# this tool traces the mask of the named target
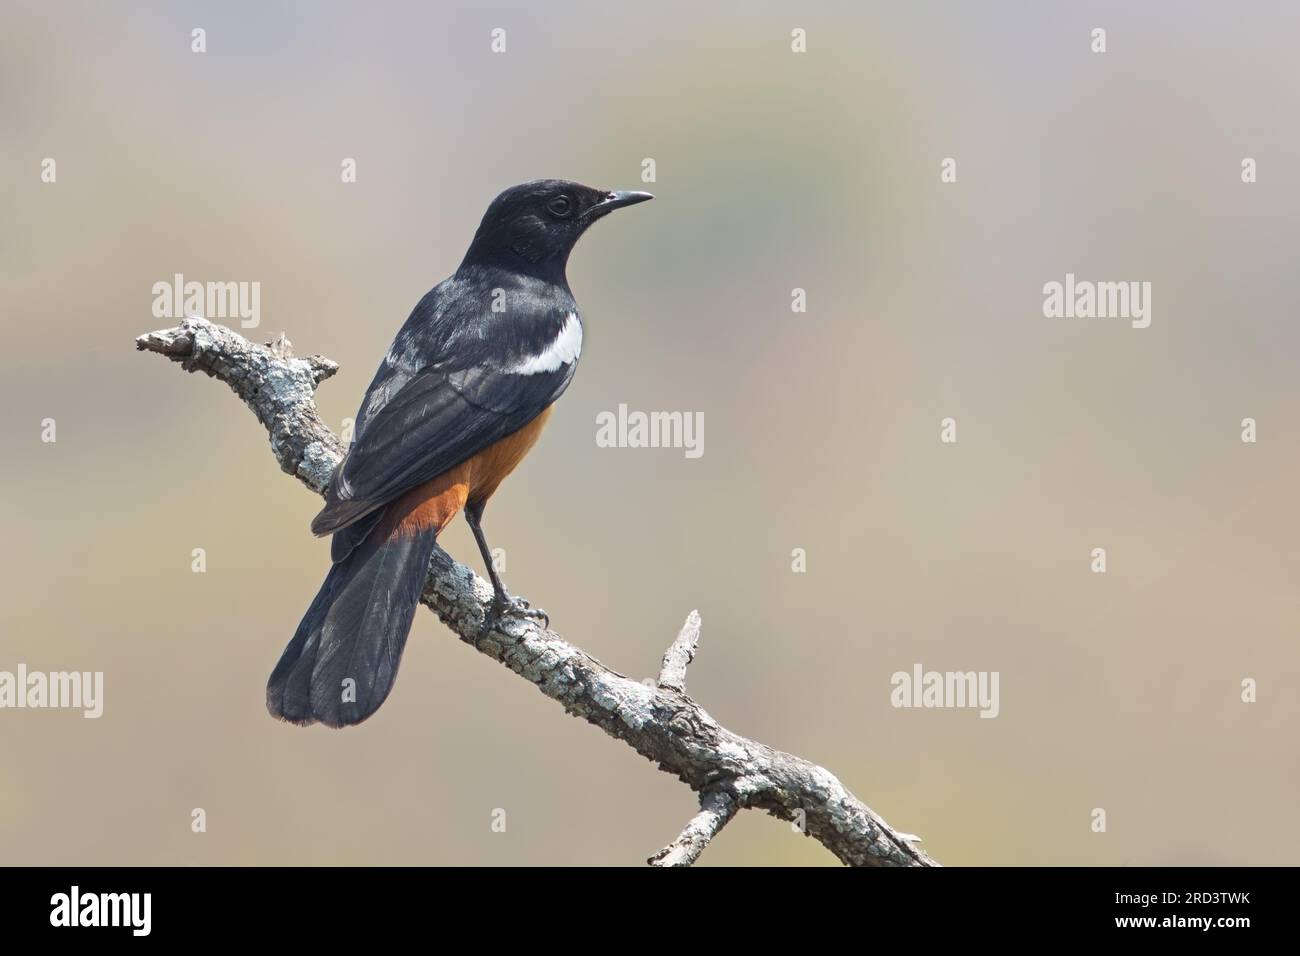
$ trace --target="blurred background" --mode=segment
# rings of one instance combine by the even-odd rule
[[[275,723],[264,710],[264,682],[328,568],[328,544],[307,533],[319,501],[277,469],[263,429],[223,386],[133,349],[135,335],[177,323],[152,315],[155,281],[260,282],[260,342],[286,332],[299,354],[322,353],[342,363],[317,399],[336,430],[355,408],[393,334],[425,291],[455,269],[488,201],[506,185],[545,176],[656,192],[658,201],[612,217],[578,245],[568,273],[587,325],[581,369],[535,451],[495,497],[485,523],[511,589],[546,608],[560,634],[624,674],[648,678],[692,607],[705,622],[688,689],[728,728],[820,763],[944,864],[1293,864],[1300,862],[1297,482],[1296,289],[1300,8],[1278,4],[792,3],[139,3],[9,2],[0,28],[0,274],[4,553],[0,560],[0,669],[104,671],[105,714],[94,721],[75,711],[0,710],[0,863],[20,864],[642,864],[696,809],[688,789],[418,614],[394,693],[373,719],[344,733]],[[1000,714],[892,708],[889,676],[914,666],[1000,672]],[[1043,318],[1042,286],[1065,277],[1152,282],[1152,322]],[[834,858],[775,819],[752,812],[733,821],[701,859],[704,864],[831,864]],[[619,407],[704,413],[705,450],[597,448],[595,418]],[[469,531],[458,521],[443,544],[478,568]],[[1259,443],[1241,443],[1242,418],[1258,420]],[[1241,183],[1242,158],[1256,158],[1259,182]],[[1108,573],[1090,572],[1094,547],[1107,548]],[[1092,28],[1106,28],[1108,53],[1091,53]],[[944,417],[957,420],[957,444],[939,442]],[[944,157],[957,160],[957,183],[939,182]],[[807,30],[807,53],[791,52],[791,29]],[[1258,681],[1258,703],[1240,701],[1244,678]],[[791,289],[806,289],[807,313],[791,312]],[[206,810],[207,833],[191,833],[192,809]],[[340,182],[343,159],[356,159],[357,182]],[[207,52],[191,53],[192,29],[205,29]],[[57,420],[57,442],[40,441],[44,418]],[[1092,809],[1106,809],[1107,833],[1092,832]]]

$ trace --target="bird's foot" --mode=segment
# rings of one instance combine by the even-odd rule
[[[517,617],[539,619],[542,623],[542,628],[549,628],[549,615],[543,610],[539,608],[533,608],[526,599],[507,595],[498,595],[493,602],[491,610],[489,623],[493,623],[505,617]]]

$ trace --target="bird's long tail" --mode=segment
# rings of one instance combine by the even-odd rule
[[[440,530],[445,521],[431,523],[404,521],[399,502],[335,533],[332,549],[334,564],[271,675],[267,687],[267,707],[273,716],[301,725],[319,722],[335,728],[355,724],[372,715],[390,694]]]

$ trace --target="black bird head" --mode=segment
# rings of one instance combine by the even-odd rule
[[[569,254],[580,237],[593,223],[615,209],[652,199],[651,193],[601,190],[565,180],[536,180],[509,188],[494,199],[485,214],[462,265],[497,266],[534,274],[562,277]]]

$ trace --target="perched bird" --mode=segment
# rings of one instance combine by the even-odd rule
[[[494,587],[494,615],[545,615],[508,595],[494,565],[480,522],[488,499],[535,443],[552,408],[573,377],[581,350],[582,323],[565,275],[569,253],[591,224],[614,210],[653,198],[645,192],[599,190],[568,181],[538,180],[507,189],[491,203],[458,270],[423,297],[399,332],[369,387],[355,419],[353,443],[327,489],[326,504],[310,526],[316,535],[332,535],[332,568],[268,680],[267,705],[273,716],[299,724],[353,725],[373,714],[390,693],[439,533],[463,509]]]

